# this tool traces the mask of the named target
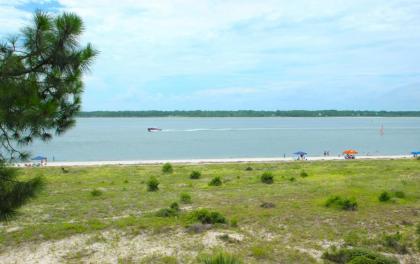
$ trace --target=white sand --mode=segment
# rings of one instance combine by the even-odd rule
[[[295,161],[297,158],[285,157],[287,158],[279,157],[272,157],[270,158],[230,158],[208,159],[190,159],[168,160],[135,160],[113,161],[80,161],[58,162],[48,162],[46,166],[49,167],[82,166],[92,166],[115,165],[155,165],[162,164],[168,162],[175,164],[199,164],[222,163],[243,163],[254,162],[258,163],[279,162],[288,162]],[[409,159],[413,157],[409,155],[384,155],[382,156],[357,156],[356,159],[361,160],[365,160],[394,159]],[[344,156],[331,156],[327,157],[319,156],[308,156],[306,161],[338,160],[344,160]],[[24,166],[24,163],[20,163],[15,165]]]

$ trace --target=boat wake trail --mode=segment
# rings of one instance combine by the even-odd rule
[[[162,132],[192,132],[211,131],[244,131],[263,130],[279,130],[288,129],[286,128],[196,128],[192,129],[163,129]]]

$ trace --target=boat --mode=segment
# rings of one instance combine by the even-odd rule
[[[155,128],[151,127],[153,128],[147,128],[148,132],[156,132],[161,131],[163,130],[159,128]]]

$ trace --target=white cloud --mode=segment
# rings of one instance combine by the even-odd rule
[[[62,11],[71,11],[81,15],[87,29],[82,40],[92,42],[101,52],[93,68],[92,74],[86,78],[86,101],[90,108],[105,108],[111,104],[124,109],[124,102],[130,103],[133,109],[140,99],[142,104],[152,102],[156,105],[195,100],[199,97],[212,97],[217,102],[241,94],[251,99],[262,98],[263,102],[294,90],[306,91],[310,95],[313,88],[334,90],[332,85],[350,87],[345,93],[360,93],[367,89],[388,90],[397,84],[384,82],[360,83],[361,76],[370,76],[374,78],[392,74],[401,75],[420,72],[418,52],[420,17],[420,0],[414,0],[316,0],[266,0],[262,1],[236,0],[58,0]],[[17,7],[25,1],[0,1],[0,34],[16,32],[32,14]],[[171,86],[172,78],[193,76],[195,81],[174,85],[177,95],[171,94],[164,90],[151,91],[160,82],[166,82],[165,87]],[[416,82],[415,78],[403,79],[401,83]],[[220,81],[216,84],[205,82],[215,79]]]

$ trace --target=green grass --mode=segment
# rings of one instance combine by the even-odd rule
[[[206,233],[198,234],[184,233],[185,228],[194,223],[194,212],[203,208],[211,212],[217,212],[226,219],[226,224],[216,224],[211,231],[230,231],[243,235],[244,239],[237,243],[227,243],[217,240],[218,245],[247,263],[277,263],[316,263],[314,257],[300,249],[326,250],[320,245],[325,241],[337,242],[342,241],[347,245],[393,254],[398,252],[389,237],[399,232],[398,243],[407,247],[408,255],[418,252],[417,246],[420,234],[416,234],[416,228],[420,221],[420,162],[416,160],[404,160],[368,161],[347,161],[193,165],[172,165],[174,171],[169,174],[162,173],[162,166],[128,166],[68,167],[65,175],[60,168],[36,168],[20,169],[22,179],[43,173],[47,183],[45,191],[37,198],[21,209],[15,220],[0,227],[0,254],[16,250],[23,245],[36,245],[42,242],[65,239],[78,234],[85,234],[100,237],[105,231],[117,232],[122,237],[133,237],[146,233],[158,237],[169,233],[182,236],[177,252],[186,251],[167,258],[180,263],[194,263],[197,254],[211,254],[201,242]],[[325,201],[331,196],[354,197],[357,201],[357,211],[337,210],[325,207]],[[181,199],[180,211],[170,217],[159,217],[156,212]],[[392,195],[400,191],[391,202],[381,202],[377,199],[385,189]],[[275,180],[272,184],[261,184],[261,175],[269,170]],[[158,183],[158,191],[149,192],[147,182],[154,177]],[[216,177],[223,179],[223,184],[217,187],[209,186],[209,182]],[[190,179],[191,171],[200,171],[202,176],[197,179]],[[269,202],[277,205],[272,208],[260,208],[262,202]],[[193,203],[185,205],[186,194],[194,198]],[[96,197],[91,190],[100,190],[102,195]],[[302,171],[310,176],[304,178]],[[408,220],[411,224],[401,224]]]

